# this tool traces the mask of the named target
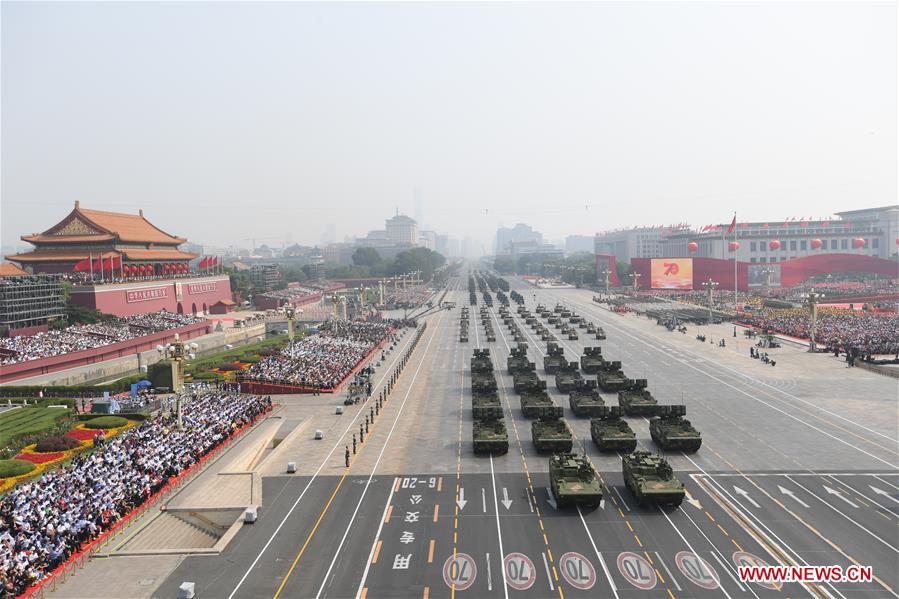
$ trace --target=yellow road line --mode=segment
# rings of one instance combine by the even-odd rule
[[[429,550],[428,554],[427,563],[432,563],[433,561],[434,554],[435,550],[435,545],[436,543],[434,539],[431,539],[429,545]]]
[[[423,592],[423,599],[428,599],[429,595],[429,587],[425,586]]]
[[[360,599],[366,599],[368,589],[366,588],[368,587],[364,587],[362,590],[362,592],[360,594]]]
[[[382,542],[383,541],[379,540],[376,545],[375,551],[372,558],[372,564],[376,564],[378,560],[379,554],[382,546]]]
[[[392,514],[393,508],[392,504],[391,506],[390,504],[386,513],[385,518],[385,523],[389,523]]]
[[[433,521],[434,523],[438,522],[439,506],[439,504],[435,504],[434,508]]]

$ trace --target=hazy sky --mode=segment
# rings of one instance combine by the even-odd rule
[[[255,236],[316,243],[326,222],[336,224],[338,238],[379,228],[396,207],[412,215],[414,188],[421,189],[427,226],[457,236],[491,237],[498,223],[528,222],[551,238],[637,224],[728,222],[735,209],[742,220],[827,215],[837,210],[894,204],[897,199],[897,18],[895,2],[756,2],[515,4],[441,3],[3,3],[2,14],[2,243],[55,224],[78,199],[85,207],[136,212],[139,207],[159,226],[200,243],[225,244]]]

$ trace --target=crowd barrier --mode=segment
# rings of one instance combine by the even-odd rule
[[[100,549],[129,523],[141,516],[163,499],[170,496],[174,491],[179,490],[194,479],[203,470],[203,466],[209,462],[246,431],[260,422],[276,406],[272,407],[255,417],[253,421],[234,431],[232,435],[199,459],[199,461],[176,477],[172,478],[144,502],[74,554],[64,563],[59,566],[19,596],[19,599],[43,599],[47,591],[54,592],[58,586],[64,584],[67,577],[74,575],[75,569],[82,569],[85,563],[98,553]]]

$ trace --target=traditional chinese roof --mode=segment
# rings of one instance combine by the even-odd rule
[[[36,251],[6,256],[4,257],[8,260],[25,264],[41,262],[75,262],[86,259],[92,256],[95,260],[99,258],[108,258],[112,256],[119,256],[118,252],[109,251],[90,253],[86,248],[84,251],[78,250],[62,250],[40,249]]]
[[[4,263],[0,263],[0,277],[18,276],[27,275],[28,273],[21,269],[10,263],[2,262]]]
[[[42,233],[28,236],[22,236],[22,240],[38,245],[51,244],[93,243],[115,241],[130,243],[173,245],[184,243],[186,239],[168,234],[149,222],[140,210],[138,215],[87,209],[82,208],[76,200],[74,208],[62,221]]]

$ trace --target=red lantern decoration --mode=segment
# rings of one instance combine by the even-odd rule
[[[728,243],[728,249],[730,252],[734,252],[739,249],[740,245],[739,242],[733,241],[732,241]]]
[[[186,263],[182,263],[180,266],[182,272],[187,272],[189,269],[189,265]]]
[[[773,251],[780,249],[781,245],[780,241],[778,240],[773,240],[769,242],[769,249]]]
[[[690,253],[694,253],[698,251],[699,247],[698,243],[694,242],[689,242],[687,246],[687,248]]]
[[[852,247],[855,249],[860,249],[864,247],[865,247],[865,240],[862,238],[857,238],[852,240]]]
[[[810,241],[811,249],[815,250],[820,249],[823,245],[823,244],[822,240],[818,239],[814,239]]]

